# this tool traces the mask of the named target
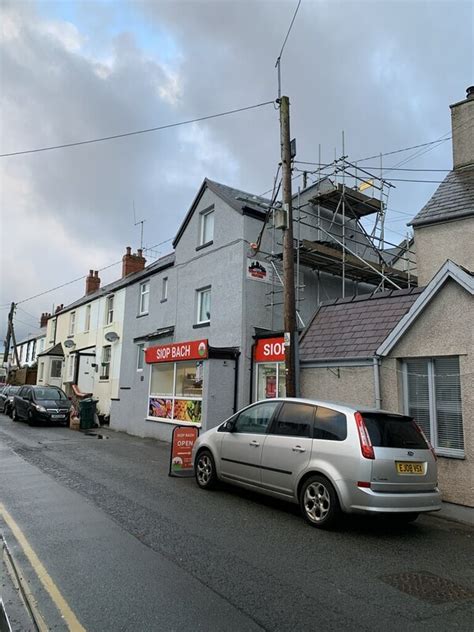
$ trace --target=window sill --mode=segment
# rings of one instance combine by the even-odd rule
[[[454,453],[446,452],[440,449],[441,450],[439,450],[435,448],[435,453],[437,457],[448,458],[446,459],[465,460],[465,457],[466,459],[464,452],[458,451],[460,452]]]
[[[110,380],[110,378],[108,377],[99,377],[99,379],[100,383],[105,382],[109,382]]]
[[[209,327],[211,323],[209,322],[211,321],[206,321],[208,322],[194,324],[192,327],[193,327],[193,329],[203,328],[205,327]]]
[[[213,245],[213,240],[211,240],[207,242],[196,247],[196,251],[198,251],[207,247]]]
[[[198,424],[196,423],[177,420],[172,420],[164,418],[147,416],[144,421],[157,422],[173,426],[184,426],[201,428],[203,424]]]
[[[141,313],[137,314],[136,318],[141,318],[145,316],[148,316],[149,314],[149,312],[143,312],[145,313]]]
[[[168,299],[166,298],[163,299],[162,300],[161,298],[160,303],[164,303],[167,302]]]

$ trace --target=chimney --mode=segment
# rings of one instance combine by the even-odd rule
[[[88,295],[98,290],[100,286],[101,281],[98,275],[98,271],[89,270],[89,274],[86,278],[86,287],[85,294]]]
[[[122,278],[123,278],[133,273],[140,271],[144,269],[147,260],[143,257],[143,253],[142,249],[138,249],[136,254],[132,254],[131,247],[126,247],[126,253],[122,259]]]
[[[470,165],[474,165],[474,85],[467,88],[466,99],[450,106],[451,110],[452,135],[453,157],[453,168],[456,169]]]
[[[43,328],[47,326],[47,322],[51,315],[50,313],[43,313],[41,314],[40,323],[40,328]]]
[[[55,312],[56,313],[60,312],[64,307],[64,304],[61,304],[56,307]]]

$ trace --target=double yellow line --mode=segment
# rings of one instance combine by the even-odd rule
[[[52,599],[67,626],[71,632],[87,632],[81,624],[56,585],[26,538],[21,529],[2,503],[0,501],[0,515],[8,526],[30,563],[38,578]]]

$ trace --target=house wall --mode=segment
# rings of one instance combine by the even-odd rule
[[[301,396],[306,398],[323,400],[354,405],[373,407],[375,398],[374,389],[374,373],[373,366],[345,366],[328,368],[324,367],[301,367]]]
[[[390,354],[391,360],[413,357],[431,357],[459,355],[461,379],[461,389],[465,455],[464,460],[438,456],[439,481],[444,500],[469,506],[474,506],[474,326],[474,298],[454,281],[450,280],[429,303],[420,317],[405,334]],[[385,393],[400,390],[396,372],[382,370],[384,389]]]
[[[425,286],[448,259],[470,270],[474,270],[474,249],[473,244],[474,224],[474,216],[450,222],[440,223],[424,226],[414,227],[414,236],[417,256],[418,286]]]

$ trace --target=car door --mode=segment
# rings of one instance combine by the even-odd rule
[[[285,402],[279,410],[265,439],[262,452],[261,470],[262,474],[262,486],[272,491],[292,496],[300,475],[307,467],[311,457],[313,424],[316,407],[310,404],[295,402]]]
[[[15,396],[14,401],[14,405],[16,412],[17,416],[23,419],[26,417],[26,407],[27,403],[26,399],[29,388],[24,385]]]
[[[243,410],[234,421],[231,432],[226,432],[222,440],[220,456],[220,474],[222,478],[232,481],[255,485],[260,484],[261,480],[260,465],[263,445],[265,437],[274,413],[281,402],[275,401],[268,401],[256,404]]]

